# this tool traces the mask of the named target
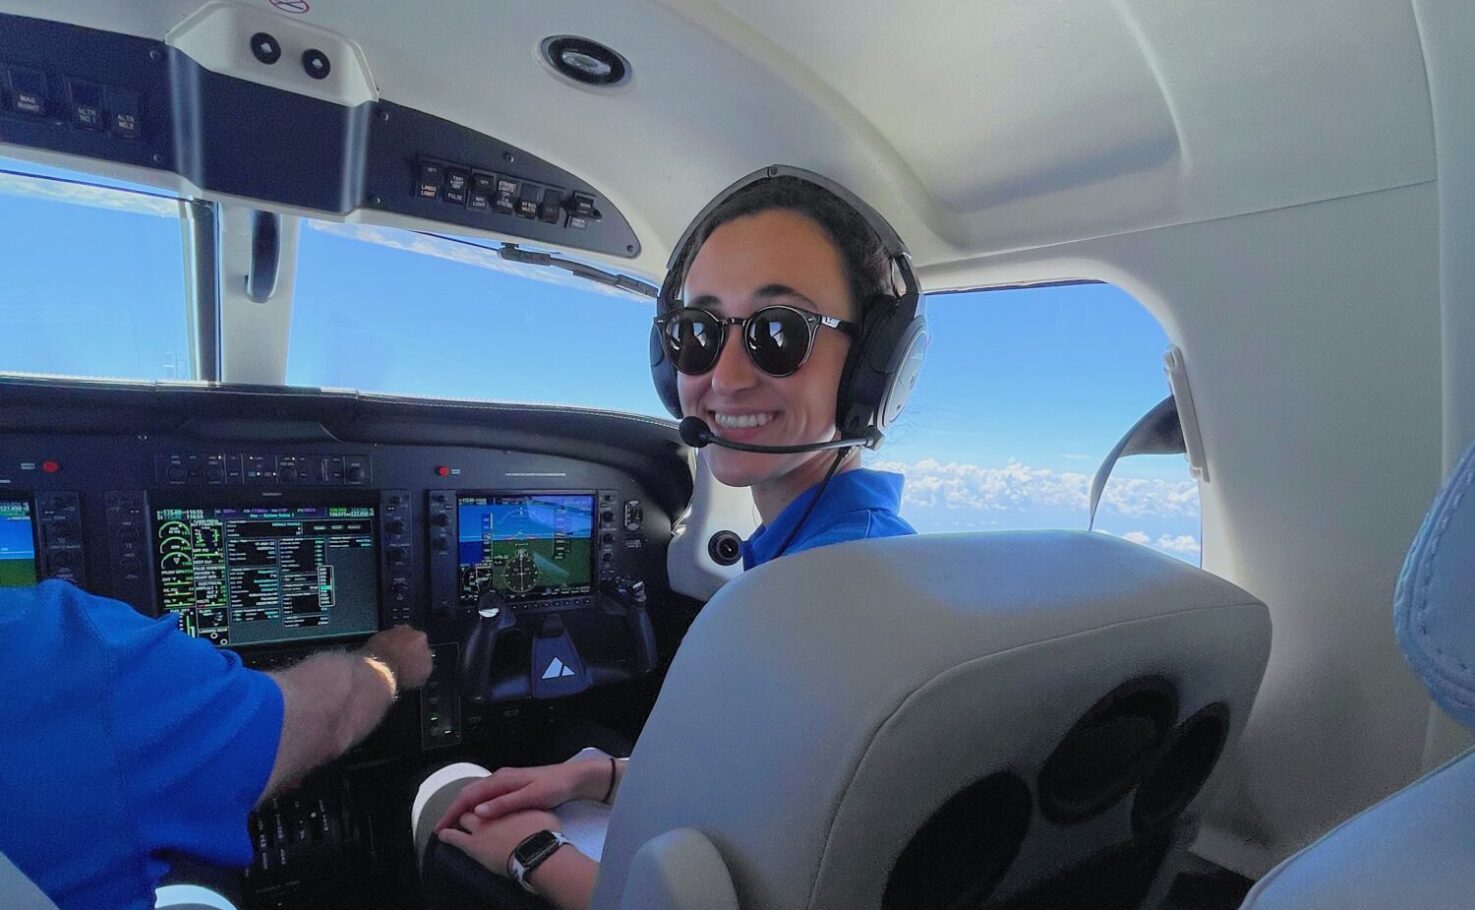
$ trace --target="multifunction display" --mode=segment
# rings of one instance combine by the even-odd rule
[[[475,606],[485,591],[492,590],[505,602],[514,603],[590,594],[592,579],[595,494],[510,494],[464,495],[458,496],[458,527],[459,595],[462,606]]]
[[[35,538],[31,506],[28,500],[0,499],[0,588],[28,586],[36,583],[38,579],[36,561]]]
[[[240,646],[369,633],[378,629],[378,562],[375,532],[375,507],[365,506],[293,506],[159,508],[155,510],[154,541],[163,609],[176,613],[182,631],[222,645]]]

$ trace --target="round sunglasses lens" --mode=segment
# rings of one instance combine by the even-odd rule
[[[673,361],[678,371],[693,375],[698,375],[709,371],[715,363],[721,339],[720,328],[715,318],[705,311],[694,310],[678,314],[666,324],[667,342],[673,354]]]
[[[766,372],[775,376],[786,376],[798,370],[807,356],[810,340],[810,327],[800,314],[789,309],[773,308],[759,311],[748,321],[745,334],[745,343],[755,363]]]

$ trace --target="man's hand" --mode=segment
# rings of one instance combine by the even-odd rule
[[[379,660],[389,667],[400,689],[417,689],[425,683],[432,671],[432,656],[425,633],[405,625],[401,625],[376,634],[367,641],[361,650],[365,655]]]
[[[487,777],[464,786],[435,828],[438,833],[458,824],[464,816],[488,821],[513,813],[529,810],[549,810],[573,799],[599,800],[609,787],[610,762],[604,756],[530,768],[502,768]]]
[[[559,830],[560,823],[557,817],[546,811],[530,810],[509,814],[490,821],[471,813],[464,813],[457,821],[459,827],[449,827],[439,831],[438,835],[443,842],[456,847],[497,875],[507,877],[508,857],[518,845],[529,836],[543,830]],[[566,846],[560,850],[570,849]]]
[[[263,800],[301,778],[316,767],[339,756],[370,733],[386,714],[396,690],[418,688],[429,678],[432,660],[425,633],[402,626],[374,635],[360,650],[352,652],[326,651],[314,655],[285,670],[271,673],[283,695],[283,726],[276,757]]]

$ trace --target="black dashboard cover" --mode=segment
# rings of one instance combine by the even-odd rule
[[[64,436],[68,434],[226,438],[264,443],[339,442],[385,445],[473,447],[561,456],[606,465],[636,478],[664,512],[679,515],[693,495],[687,450],[673,422],[664,419],[575,407],[448,400],[433,400],[305,388],[211,384],[180,385],[16,378],[0,378],[0,432]]]

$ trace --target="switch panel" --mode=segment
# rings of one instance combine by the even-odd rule
[[[427,514],[431,587],[431,611],[437,617],[448,617],[458,612],[459,592],[457,586],[457,500],[455,490],[433,490],[429,492]]]
[[[112,568],[113,596],[122,602],[137,606],[149,604],[152,600],[153,580],[153,562],[146,492],[140,490],[106,492],[105,499],[110,563]]]
[[[64,579],[84,588],[87,584],[86,569],[82,540],[82,521],[80,495],[74,492],[48,492],[37,494],[35,500],[40,542],[39,555],[41,577]]]
[[[456,670],[459,664],[459,645],[455,643],[433,645],[433,673],[420,692],[421,726],[421,745],[424,750],[456,745],[461,742],[461,715],[460,692],[456,682]]]
[[[421,618],[414,615],[412,590],[414,558],[411,494],[403,490],[382,491],[380,498],[381,520],[380,532],[385,564],[382,572],[384,610],[390,625],[411,624]]]

